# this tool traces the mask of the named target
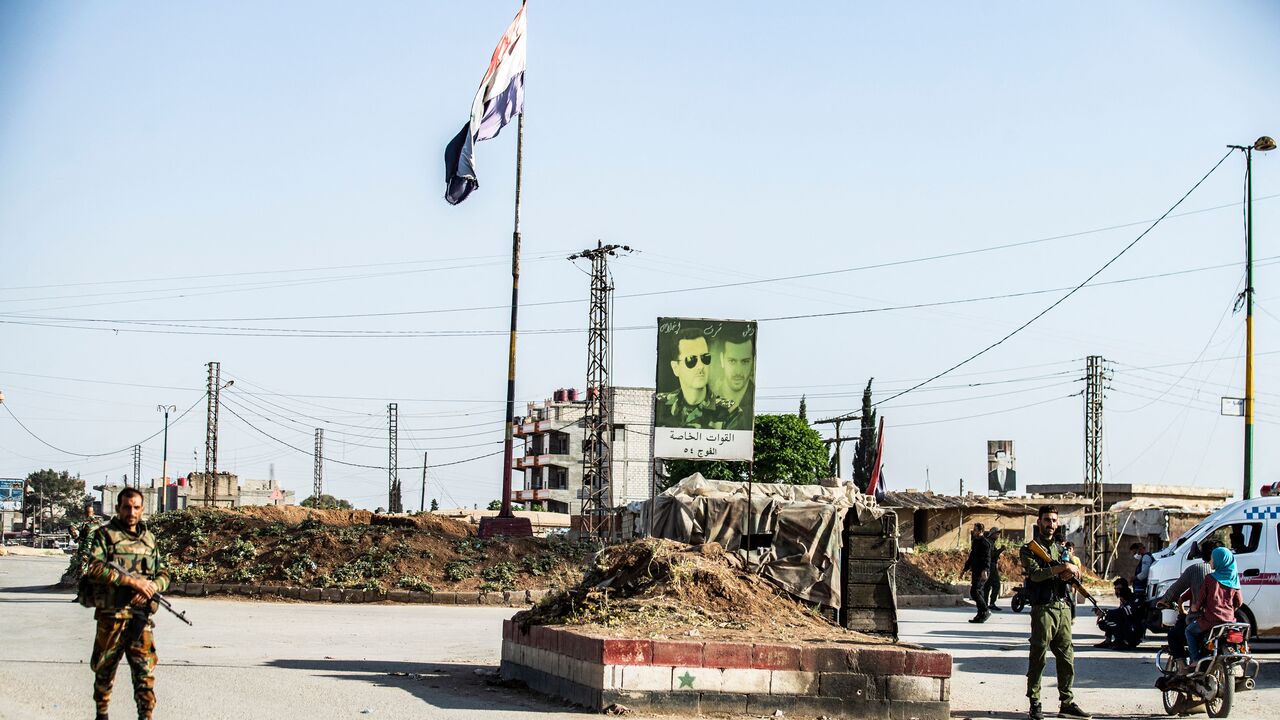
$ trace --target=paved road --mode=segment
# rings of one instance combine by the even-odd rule
[[[902,611],[900,629],[903,639],[950,652],[953,656],[952,713],[955,718],[1025,718],[1027,707],[1025,678],[1030,624],[1029,613],[997,613],[983,626],[968,623],[974,612],[972,607]],[[1121,652],[1092,647],[1103,639],[1091,614],[1082,607],[1072,629],[1076,642],[1076,702],[1100,718],[1164,717],[1160,694],[1153,687],[1155,676],[1154,653],[1161,643],[1150,640],[1139,650]],[[1269,642],[1256,655],[1262,666],[1256,690],[1239,694],[1230,718],[1244,720],[1272,720],[1280,706],[1280,656]],[[1046,712],[1057,710],[1056,682],[1051,655],[1042,689]]]
[[[158,719],[225,720],[294,719],[320,720],[411,719],[487,720],[584,718],[584,714],[527,693],[489,686],[475,671],[497,669],[501,621],[512,614],[511,609],[390,605],[332,605],[175,598],[196,625],[189,628],[164,612],[156,618]],[[70,602],[71,595],[47,591],[65,566],[66,558],[0,556],[0,720],[80,720],[92,716],[92,675],[87,666],[93,631],[92,611]],[[122,661],[112,705],[112,718],[135,717],[127,667]]]
[[[490,686],[477,672],[496,669],[501,620],[511,615],[511,609],[433,606],[304,604],[179,598],[196,625],[190,629],[164,613],[157,619],[159,719],[232,720],[268,718],[345,719],[556,720],[589,716],[530,693]],[[70,602],[70,594],[47,591],[65,565],[65,559],[4,556],[0,564],[0,720],[78,720],[92,716],[91,675],[86,663],[92,638],[91,611]],[[950,651],[956,659],[951,703],[956,717],[1023,718],[1027,615],[997,615],[984,627],[966,623],[972,611],[958,608],[903,611],[904,639]],[[1161,714],[1159,695],[1151,686],[1155,673],[1150,653],[1122,653],[1081,649],[1078,664],[1079,702],[1102,717],[1147,717]],[[1263,689],[1241,695],[1235,719],[1273,718],[1280,703],[1280,655],[1264,655]],[[134,717],[127,670],[122,662],[113,707],[113,718]],[[1083,646],[1101,639],[1091,621],[1081,618],[1075,628]]]

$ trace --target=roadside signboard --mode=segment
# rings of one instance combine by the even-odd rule
[[[658,323],[654,435],[655,458],[671,459],[751,461],[753,455],[755,374],[757,351],[757,324],[753,321],[740,321],[692,318],[659,318]]]
[[[20,478],[0,478],[0,510],[20,511],[22,507],[25,481]]]

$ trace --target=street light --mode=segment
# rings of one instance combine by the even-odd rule
[[[1244,409],[1245,421],[1243,484],[1243,499],[1250,499],[1252,495],[1253,425],[1253,402],[1254,398],[1253,383],[1253,299],[1254,295],[1253,276],[1252,217],[1252,179],[1251,168],[1253,151],[1265,152],[1276,149],[1276,143],[1270,136],[1261,136],[1251,146],[1229,145],[1229,148],[1243,151],[1246,158],[1246,286],[1244,292],[1246,304],[1246,369]]]
[[[176,412],[176,405],[162,405],[157,406],[156,410],[164,413],[163,455],[162,466],[162,484],[157,505],[157,512],[163,512],[165,503],[164,496],[167,491],[168,482],[167,473],[167,438],[169,423],[169,416],[171,412]]]

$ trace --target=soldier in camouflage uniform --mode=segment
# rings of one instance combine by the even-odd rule
[[[156,593],[164,591],[169,586],[169,576],[154,536],[142,521],[143,497],[141,491],[127,487],[119,495],[115,515],[110,522],[92,531],[85,577],[94,585],[93,601],[97,628],[90,666],[95,674],[94,693],[98,720],[106,720],[115,673],[122,655],[127,659],[131,672],[138,717],[143,720],[150,720],[155,704],[153,672],[157,661],[152,634],[153,623],[150,618],[150,598]],[[106,565],[113,561],[133,575],[125,576]]]
[[[673,373],[679,382],[679,389],[672,392],[661,392],[657,394],[656,427],[675,428],[725,429],[744,412],[733,402],[712,393],[708,386],[712,358],[706,338],[698,330],[685,330],[676,342],[676,353],[670,362]]]
[[[78,526],[74,531],[77,542],[77,546],[61,579],[59,585],[63,587],[75,586],[83,574],[90,559],[89,555],[90,543],[94,531],[99,525],[93,514],[93,508],[90,506],[85,509],[86,521]]]
[[[1030,702],[1029,720],[1043,720],[1044,716],[1041,701],[1041,681],[1048,651],[1055,656],[1060,717],[1088,720],[1091,716],[1075,702],[1072,688],[1074,677],[1074,653],[1072,633],[1072,613],[1067,598],[1069,580],[1079,577],[1080,567],[1068,562],[1052,564],[1044,562],[1033,553],[1029,542],[1020,550],[1020,559],[1024,574],[1024,586],[1031,608],[1031,631],[1029,664],[1027,676],[1027,696]],[[1062,547],[1054,538],[1058,525],[1057,507],[1046,505],[1039,508],[1037,521],[1034,527],[1034,540],[1046,550],[1050,559],[1061,557]]]

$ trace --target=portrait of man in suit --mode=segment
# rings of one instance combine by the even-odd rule
[[[1013,443],[1010,439],[1000,441],[988,441],[988,485],[989,493],[1004,496],[1016,491],[1017,487],[1015,465],[1013,451]]]

